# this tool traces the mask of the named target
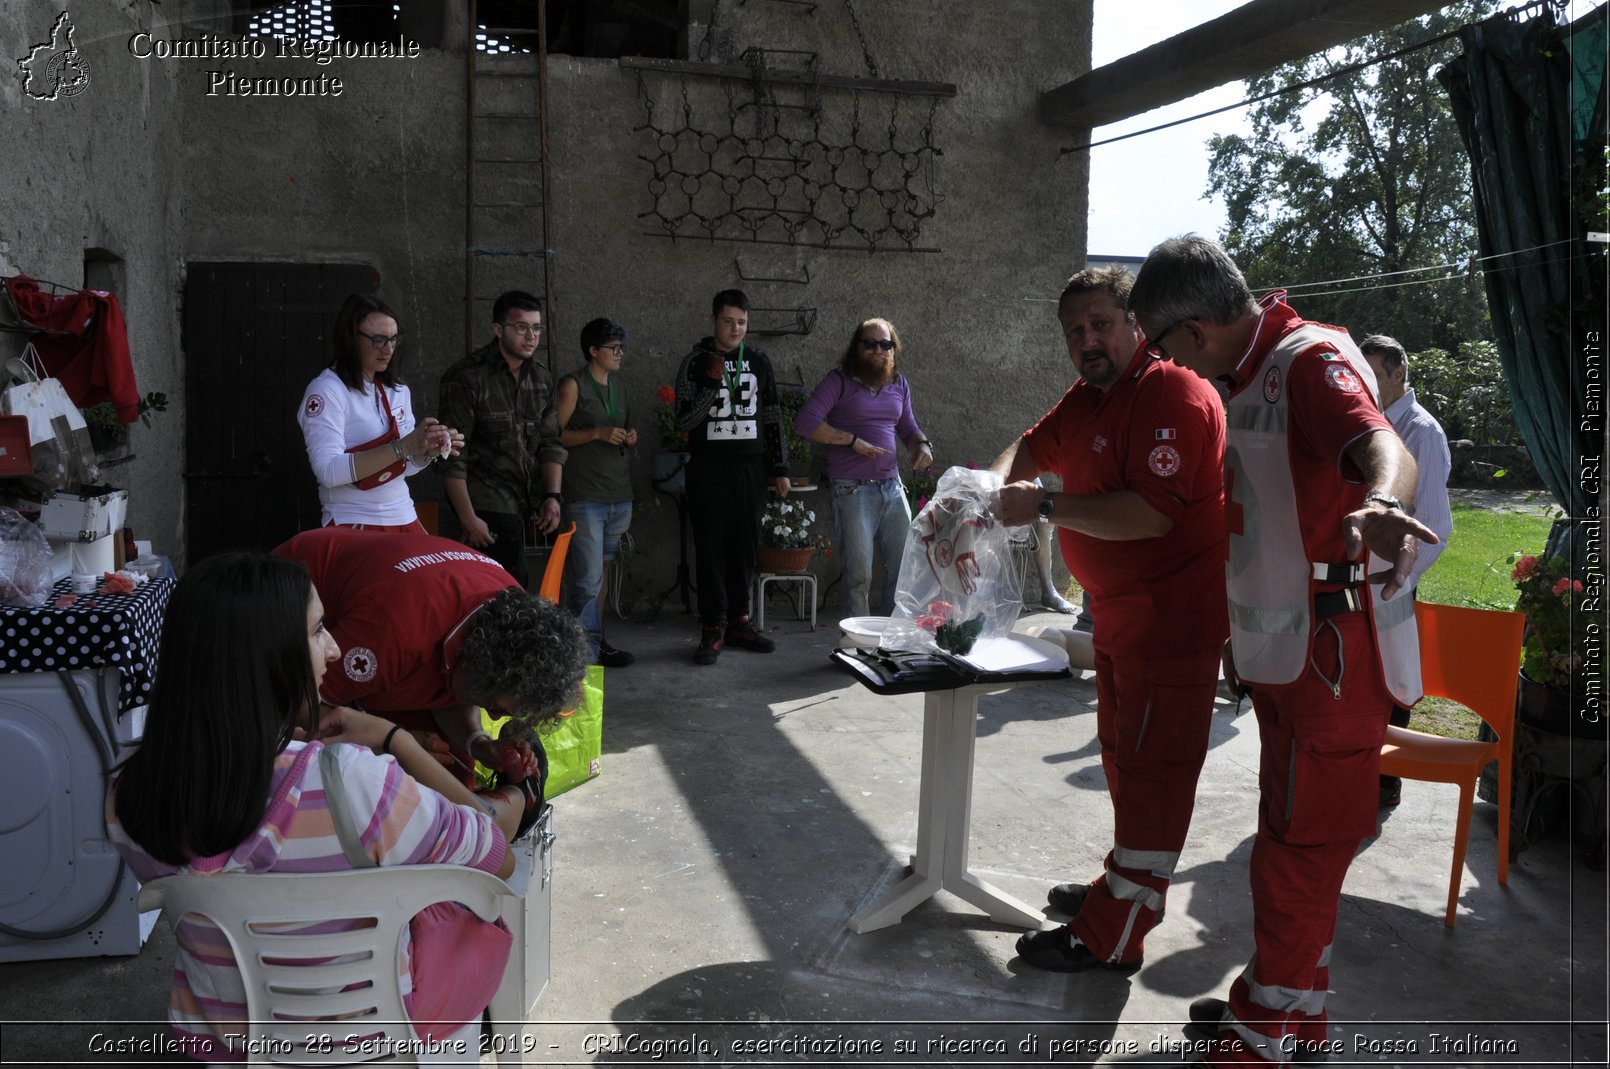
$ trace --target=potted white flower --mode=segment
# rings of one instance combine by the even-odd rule
[[[774,499],[768,503],[760,521],[760,546],[757,552],[757,565],[762,572],[797,573],[808,569],[811,559],[819,549],[829,555],[831,544],[827,537],[813,530],[816,514],[805,501],[797,499]]]

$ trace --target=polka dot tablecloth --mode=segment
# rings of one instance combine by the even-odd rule
[[[79,595],[72,607],[54,608],[56,599],[71,592],[70,579],[57,582],[46,605],[38,608],[0,606],[0,672],[26,672],[91,669],[110,666],[120,670],[119,713],[146,702],[154,678],[162,619],[175,579],[151,580],[129,595],[102,593]]]

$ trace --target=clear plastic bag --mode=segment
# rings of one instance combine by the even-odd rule
[[[893,610],[879,647],[894,650],[936,650],[965,656],[979,639],[1009,634],[1022,608],[1021,582],[1012,553],[1012,540],[1025,538],[1025,528],[1008,528],[993,515],[1003,481],[999,473],[953,466],[941,476],[932,498],[913,521],[901,563]]]
[[[0,505],[0,603],[16,606],[35,607],[45,604],[53,585],[51,559],[53,552],[42,529],[13,509]]]

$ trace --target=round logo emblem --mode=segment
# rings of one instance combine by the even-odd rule
[[[955,555],[955,550],[951,541],[947,539],[940,539],[935,543],[932,554],[934,560],[941,568],[948,568],[954,563]]]
[[[367,682],[374,678],[377,670],[376,656],[372,650],[362,647],[351,647],[343,657],[343,669],[348,677],[357,682]]]
[[[1325,372],[1326,383],[1330,388],[1347,393],[1358,393],[1362,391],[1362,384],[1358,377],[1351,368],[1343,364],[1326,365]]]
[[[1268,403],[1274,403],[1279,399],[1281,391],[1281,381],[1278,367],[1271,367],[1265,375],[1263,383],[1263,395]]]
[[[378,478],[377,483],[383,483],[391,479],[395,473],[388,470],[381,473]]]
[[[325,406],[325,402],[321,395],[313,394],[308,397],[305,403],[304,411],[306,416],[311,417],[315,417],[322,411]]]
[[[1167,445],[1159,445],[1154,448],[1149,455],[1148,461],[1150,469],[1157,475],[1161,477],[1169,477],[1178,471],[1181,465],[1181,457],[1179,453],[1174,447]]]

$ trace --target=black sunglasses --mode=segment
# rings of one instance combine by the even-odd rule
[[[879,349],[886,352],[894,350],[895,342],[889,339],[882,339],[860,338],[859,343],[862,348],[869,349]]]

